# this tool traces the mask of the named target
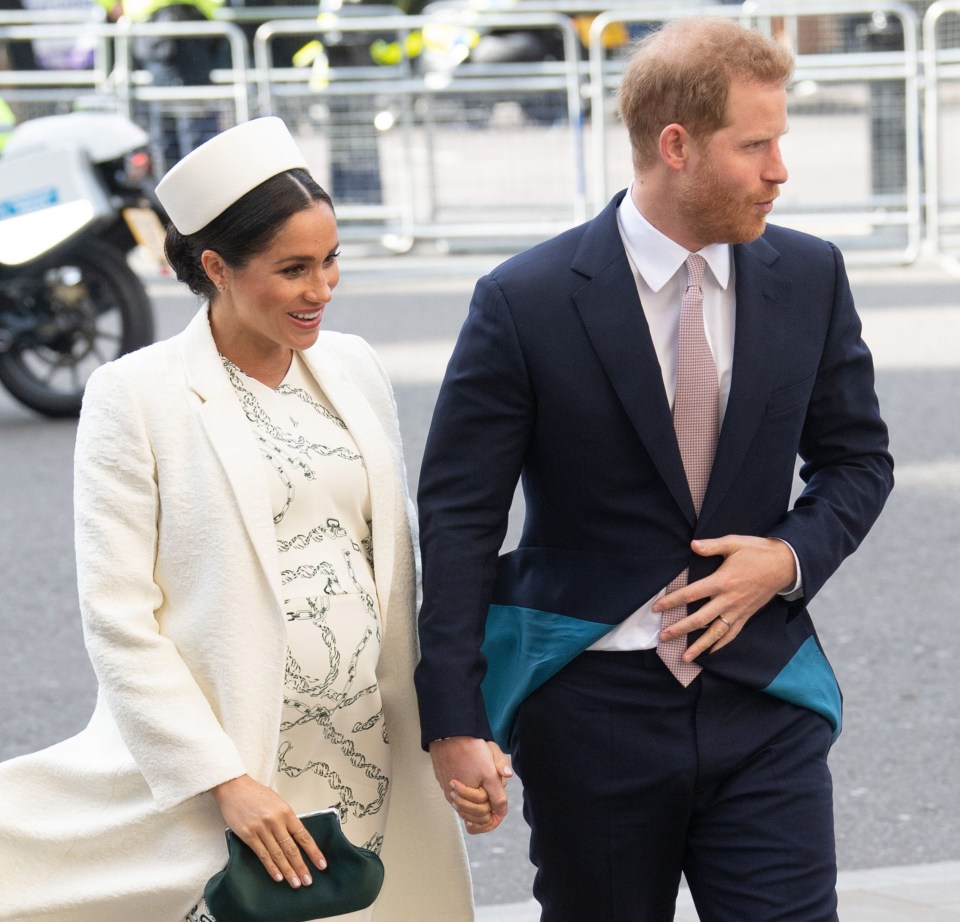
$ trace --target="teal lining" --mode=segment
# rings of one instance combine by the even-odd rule
[[[612,625],[582,620],[564,615],[516,606],[495,605],[489,608],[482,651],[487,661],[487,671],[481,687],[488,717],[495,740],[505,751],[515,715],[522,701],[578,655],[611,630]]]
[[[842,725],[842,698],[835,676],[815,637],[807,638],[787,664],[776,677],[763,691],[773,696],[819,713],[829,721],[834,730],[834,740],[839,736]]]

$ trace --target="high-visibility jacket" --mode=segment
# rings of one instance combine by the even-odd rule
[[[12,131],[16,124],[16,117],[12,110],[4,99],[0,98],[0,153],[6,145]]]
[[[122,14],[132,21],[139,22],[149,20],[159,10],[165,7],[175,5],[193,6],[207,19],[214,19],[218,9],[223,6],[224,0],[122,0]],[[116,0],[98,0],[109,12],[116,4]]]

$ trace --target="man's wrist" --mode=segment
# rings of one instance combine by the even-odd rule
[[[789,601],[793,601],[802,596],[803,592],[803,583],[799,560],[795,550],[789,542],[782,538],[774,536],[773,540],[780,541],[790,551],[794,564],[794,579],[789,583],[779,590],[777,594]]]
[[[467,734],[459,734],[450,736],[437,738],[429,741],[428,748],[435,743],[445,742],[447,741],[459,739],[466,740],[476,739],[480,738]]]

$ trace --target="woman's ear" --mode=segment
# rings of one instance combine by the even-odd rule
[[[662,130],[659,139],[659,151],[661,159],[669,169],[676,170],[683,169],[687,162],[690,150],[691,142],[690,136],[686,129],[678,123],[671,123]]]
[[[207,275],[218,290],[222,291],[226,286],[227,281],[226,276],[226,264],[218,253],[212,250],[204,250],[201,255],[201,263]]]

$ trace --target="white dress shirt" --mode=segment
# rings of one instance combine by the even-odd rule
[[[637,286],[640,300],[660,366],[666,395],[672,409],[676,387],[679,326],[682,295],[687,281],[684,267],[689,251],[654,228],[641,214],[632,200],[632,186],[618,208],[619,229]],[[698,251],[709,267],[703,278],[703,312],[706,335],[717,370],[719,385],[719,422],[722,426],[730,390],[733,360],[736,312],[734,266],[731,246],[727,244],[712,244]],[[626,650],[647,649],[656,647],[661,623],[661,615],[652,611],[653,602],[663,594],[663,590],[591,646],[590,650]],[[800,578],[785,596],[799,594]]]

